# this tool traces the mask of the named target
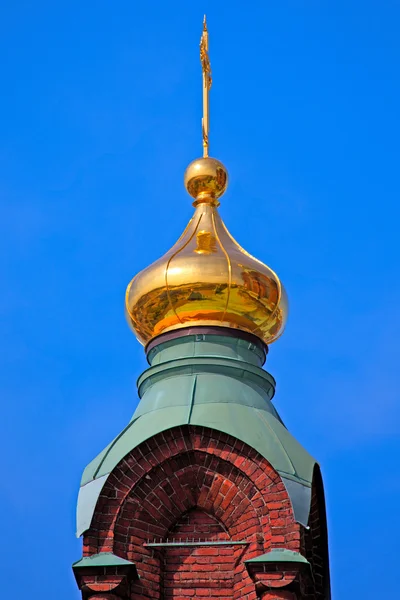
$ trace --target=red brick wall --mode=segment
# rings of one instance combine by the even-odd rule
[[[131,600],[172,598],[176,600],[200,597],[252,600],[259,598],[291,598],[288,591],[279,591],[274,595],[258,592],[243,562],[275,547],[301,551],[301,527],[294,520],[291,504],[285,488],[278,474],[265,459],[254,450],[236,439],[209,429],[189,426],[173,429],[158,435],[137,447],[122,460],[109,477],[98,501],[91,529],[84,535],[84,555],[105,551],[110,551],[135,563],[141,579],[132,585]],[[205,539],[246,541],[248,545],[211,548],[152,549],[145,545],[150,542],[193,535]]]
[[[204,547],[195,547],[176,547],[168,548],[164,554],[163,577],[164,583],[163,590],[165,598],[192,598],[209,596],[212,590],[212,597],[224,600],[230,600],[233,596],[234,551],[232,546]],[[169,531],[168,540],[225,541],[230,539],[228,534],[216,518],[198,509],[192,509],[182,517],[174,527]]]

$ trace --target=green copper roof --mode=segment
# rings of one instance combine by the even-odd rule
[[[261,368],[264,357],[256,346],[243,339],[213,335],[193,336],[164,342],[151,350],[148,357],[152,366],[143,373],[137,382],[141,400],[128,426],[85,469],[82,479],[82,486],[78,504],[78,536],[89,527],[97,498],[108,476],[118,463],[134,448],[154,435],[171,428],[188,424],[207,427],[230,435],[249,445],[265,457],[280,474],[291,498],[297,521],[307,524],[310,500],[310,489],[315,461],[287,430],[271,401],[275,390],[275,380]]]
[[[95,573],[104,574],[107,568],[111,567],[115,567],[119,568],[117,573],[128,576],[130,580],[139,578],[136,566],[135,564],[125,559],[118,557],[112,553],[106,552],[108,553],[101,553],[86,557],[84,557],[72,565],[72,569],[79,586],[79,575],[82,569],[96,569]]]
[[[248,564],[255,564],[259,563],[263,564],[268,563],[300,563],[308,565],[310,564],[306,558],[297,552],[281,548],[283,549],[274,549],[264,554],[249,560],[245,561]]]
[[[304,485],[311,485],[313,469],[315,462],[311,457],[273,414],[265,409],[236,403],[234,395],[229,398],[230,381],[223,385],[223,391],[228,394],[224,402],[198,402],[196,396],[203,386],[208,390],[211,383],[209,378],[200,380],[193,376],[188,376],[185,381],[176,382],[174,393],[177,403],[186,400],[185,404],[158,409],[136,417],[115,441],[85,469],[82,480],[82,485],[111,472],[121,459],[134,448],[154,435],[173,427],[189,424],[208,427],[228,434],[248,444],[268,460],[278,472],[290,479],[300,480]],[[185,388],[195,389],[194,394],[184,395]],[[210,388],[218,393],[215,384]]]
[[[134,563],[108,552],[104,552],[83,558],[76,562],[72,565],[73,569],[81,568],[102,567],[111,567],[128,566],[135,567]]]

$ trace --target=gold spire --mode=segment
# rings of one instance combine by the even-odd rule
[[[206,19],[206,15],[204,15],[203,26],[203,30],[200,42],[200,59],[202,67],[203,77],[203,114],[202,123],[203,145],[203,157],[207,159],[209,150],[209,94],[212,84],[211,68],[208,51],[208,31]]]
[[[146,344],[153,338],[164,332],[191,326],[216,326],[234,328],[252,333],[268,344],[276,340],[283,331],[288,312],[286,294],[278,276],[269,267],[246,252],[230,235],[218,213],[219,198],[226,190],[228,181],[227,170],[221,162],[208,156],[209,110],[209,92],[211,85],[211,70],[208,53],[208,29],[204,18],[200,50],[203,78],[203,157],[191,162],[185,173],[185,185],[189,193],[194,199],[195,213],[178,241],[165,255],[134,277],[127,288],[125,307],[128,321],[140,342]]]

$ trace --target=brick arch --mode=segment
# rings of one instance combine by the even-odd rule
[[[226,540],[247,539],[249,545],[219,549],[199,548],[195,553],[189,552],[189,559],[214,555],[220,557],[221,569],[226,556],[230,556],[231,566],[230,578],[231,594],[234,586],[234,576],[243,566],[237,564],[240,557],[245,558],[264,552],[263,531],[269,531],[269,515],[267,507],[255,486],[248,486],[248,479],[233,465],[221,460],[213,460],[213,470],[207,469],[208,457],[204,452],[191,451],[180,455],[179,470],[174,462],[167,461],[149,472],[150,480],[143,478],[132,490],[115,522],[113,551],[117,554],[135,563],[142,580],[135,598],[156,597],[165,580],[165,554],[147,548],[145,544],[150,540],[165,541],[184,516],[195,509],[200,509],[218,522]],[[224,583],[223,575],[217,570],[213,584],[215,597],[224,597],[228,588]],[[207,583],[205,577],[197,577],[199,588]],[[247,573],[243,573],[238,583],[239,587],[244,583]],[[259,501],[258,509],[250,502],[254,498]],[[249,579],[248,586],[254,587]]]
[[[231,567],[230,578],[230,590],[234,588],[234,576],[242,570],[243,562],[239,563],[239,559],[263,552],[263,544],[257,540],[256,531],[261,538],[263,529],[257,512],[235,483],[224,480],[226,495],[220,496],[213,488],[217,479],[209,477],[208,482],[206,470],[197,469],[197,480],[202,492],[198,498],[183,497],[182,502],[177,502],[172,513],[171,506],[165,508],[165,497],[160,499],[161,505],[153,514],[149,513],[146,500],[139,510],[135,502],[126,502],[126,509],[118,520],[115,530],[114,545],[114,552],[127,558],[135,563],[141,576],[141,583],[133,597],[139,599],[148,597],[156,598],[165,578],[165,553],[146,548],[145,543],[155,533],[164,533],[161,537],[164,542],[190,511],[201,509],[216,520],[220,526],[220,531],[226,541],[231,540],[245,539],[249,542],[248,546],[232,546],[222,549],[199,548],[196,552],[181,551],[190,559],[214,556],[219,557],[219,563],[223,562],[226,556],[230,556]],[[216,517],[214,507],[220,501],[229,504],[232,498],[238,500],[238,506],[243,505],[237,516],[237,522],[243,525],[243,535],[239,535],[234,521],[228,518],[224,522]],[[228,588],[218,571],[213,582],[214,597],[224,597]],[[173,487],[185,494],[182,483],[186,483],[185,474],[194,475],[189,468],[178,475]],[[254,588],[245,571],[235,586],[241,588],[245,582]],[[198,588],[203,589],[207,582],[204,577],[197,577]],[[216,502],[211,503],[207,501],[210,494],[215,498]],[[220,517],[224,517],[225,508],[221,506]],[[155,495],[148,501],[152,504],[156,497]],[[168,515],[172,527],[168,528]],[[134,507],[129,515],[130,505]],[[118,526],[122,520],[123,527]]]
[[[261,527],[269,527],[269,512],[264,498],[247,476],[233,465],[223,460],[213,460],[212,468],[206,467],[209,463],[208,455],[203,452],[191,451],[193,452],[180,454],[179,470],[174,460],[166,461],[152,470],[134,486],[121,505],[121,509],[110,527],[116,537],[118,533],[124,534],[127,520],[132,525],[132,521],[138,519],[140,514],[145,512],[149,521],[157,522],[157,528],[153,535],[162,537],[180,516],[186,511],[196,506],[215,515],[233,535],[244,530],[238,526],[244,512],[251,512],[254,529],[251,533],[261,532]]]
[[[140,583],[133,586],[131,600],[163,598],[163,577],[165,562],[163,554],[143,545],[152,537],[165,538],[189,511],[200,509],[217,520],[232,540],[244,539],[248,541],[247,547],[233,547],[234,569],[232,573],[233,593],[228,597],[256,600],[254,584],[247,574],[244,561],[266,551],[272,547],[284,547],[299,551],[300,545],[300,526],[295,522],[290,501],[280,477],[267,461],[252,448],[230,436],[203,427],[185,426],[172,429],[155,436],[130,452],[117,466],[110,475],[99,499],[92,524],[84,539],[84,553],[88,555],[101,551],[111,551],[136,563],[141,578]]]

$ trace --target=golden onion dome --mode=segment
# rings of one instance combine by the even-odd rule
[[[239,329],[253,334],[269,345],[283,333],[288,311],[286,293],[277,275],[269,267],[246,252],[231,236],[218,213],[218,199],[226,190],[228,178],[226,169],[218,160],[207,157],[195,160],[187,169],[185,175],[185,186],[194,199],[195,212],[184,232],[172,248],[161,258],[135,276],[128,286],[126,293],[126,310],[128,321],[140,342],[146,344],[153,338],[165,332],[191,326],[219,326]]]

